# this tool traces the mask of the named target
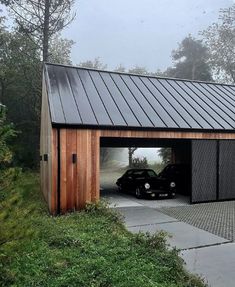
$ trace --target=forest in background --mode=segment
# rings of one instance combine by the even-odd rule
[[[1,179],[10,167],[16,166],[25,169],[37,169],[39,165],[39,145],[40,123],[42,67],[44,61],[65,64],[70,64],[99,69],[108,69],[107,65],[97,58],[80,63],[72,63],[71,56],[71,50],[74,40],[61,37],[61,32],[76,16],[73,12],[74,0],[60,1],[51,0],[37,1],[30,0],[22,1],[0,0],[1,4],[5,5],[14,24],[7,27],[8,20],[0,10],[0,101],[1,105],[0,124],[0,167]],[[146,67],[135,66],[129,69],[120,64],[115,70],[119,72],[127,72],[139,74],[151,74],[155,76],[169,77],[208,81],[217,81],[227,83],[235,83],[235,4],[229,8],[221,10],[218,21],[200,33],[200,39],[193,38],[191,35],[187,35],[172,53],[172,66],[164,71],[158,70],[154,73],[149,73]],[[108,153],[104,151],[104,159]],[[157,57],[153,61],[157,62]]]

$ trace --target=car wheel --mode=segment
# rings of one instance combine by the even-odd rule
[[[137,187],[135,193],[135,195],[137,199],[141,199],[142,198],[142,194],[140,189],[141,188]]]

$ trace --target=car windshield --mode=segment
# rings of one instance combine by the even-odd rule
[[[133,171],[132,175],[136,177],[143,176],[145,175],[145,170],[139,170],[137,171]]]
[[[142,177],[157,177],[157,174],[152,170],[131,170],[127,171],[125,175],[127,176]]]
[[[148,176],[151,177],[157,177],[157,174],[152,170],[148,170],[147,173]]]

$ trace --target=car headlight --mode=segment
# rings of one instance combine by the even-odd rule
[[[145,185],[145,189],[150,189],[150,184],[149,183],[145,183],[144,187]]]
[[[174,188],[176,186],[175,182],[171,182],[170,185],[171,188]]]

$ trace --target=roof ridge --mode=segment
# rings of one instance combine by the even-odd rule
[[[53,63],[45,62],[44,65],[51,65],[64,67],[71,68],[87,70],[92,71],[108,73],[124,75],[133,76],[143,77],[160,79],[165,80],[172,80],[176,81],[189,82],[200,83],[217,85],[224,86],[230,86],[235,87],[235,84],[222,83],[209,81],[204,81],[187,79],[162,76],[155,76],[150,74],[146,75],[136,73],[122,72],[109,70],[105,70],[93,68],[85,67],[78,66],[65,64]]]

